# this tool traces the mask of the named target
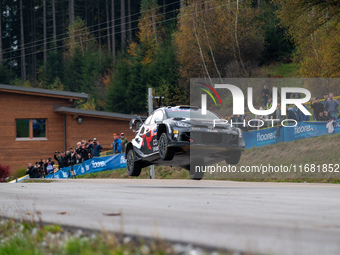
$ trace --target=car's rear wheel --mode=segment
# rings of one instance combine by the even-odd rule
[[[127,154],[127,160],[126,165],[127,163],[127,169],[129,176],[139,176],[141,172],[142,167],[141,162],[135,161],[135,157],[133,149],[130,149]]]
[[[161,159],[166,160],[172,160],[174,156],[174,148],[168,147],[168,138],[166,133],[162,133],[159,139],[158,145],[159,147],[159,154]]]
[[[228,154],[227,158],[225,160],[227,164],[230,164],[235,165],[239,163],[241,156],[241,151],[230,151]]]
[[[205,167],[204,161],[200,158],[191,158],[190,161],[190,178],[194,180],[201,180],[204,176],[203,168]]]

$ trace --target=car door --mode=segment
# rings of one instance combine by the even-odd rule
[[[151,130],[151,122],[153,115],[152,115],[147,118],[147,119],[140,130],[139,135],[140,136],[142,141],[141,146],[141,152],[146,156],[151,154],[153,150],[152,149],[152,138],[150,130]]]
[[[146,155],[150,155],[158,152],[157,130],[157,121],[161,121],[163,118],[163,114],[162,110],[156,110],[151,117],[150,121],[148,123],[147,120],[144,124],[145,129],[143,134],[142,135],[143,142],[142,145],[142,152]]]
[[[159,109],[160,110],[155,111],[151,120],[150,125],[150,130],[152,138],[152,148],[153,152],[158,152],[159,148],[158,149],[157,131],[158,126],[157,122],[163,121],[164,117],[164,115],[163,110]]]

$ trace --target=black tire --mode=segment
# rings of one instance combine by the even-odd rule
[[[239,163],[241,157],[241,153],[243,152],[240,151],[230,151],[228,154],[227,158],[225,160],[227,164],[235,165]]]
[[[174,148],[168,147],[168,138],[166,133],[162,133],[159,139],[158,145],[159,149],[159,154],[161,159],[164,160],[172,160],[174,156]]]
[[[190,178],[193,180],[201,180],[204,176],[204,172],[200,171],[205,165],[203,160],[199,158],[194,158],[190,159],[190,171],[189,169],[190,174]],[[200,166],[200,168],[198,169],[196,169],[196,166]]]
[[[130,149],[127,154],[127,159],[126,166],[127,164],[127,169],[129,176],[139,176],[141,172],[142,167],[141,162],[135,161],[135,155],[133,149]]]

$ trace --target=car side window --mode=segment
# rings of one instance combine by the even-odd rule
[[[145,131],[145,127],[143,126],[139,132],[139,134],[144,134]]]
[[[155,122],[159,121],[162,121],[163,119],[163,114],[162,110],[160,110],[156,111],[153,115],[153,119],[152,117],[151,124],[157,123]]]

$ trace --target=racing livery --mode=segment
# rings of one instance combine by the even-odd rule
[[[130,121],[130,130],[135,123],[137,127],[135,138],[127,144],[125,157],[127,161],[127,168],[129,176],[139,176],[142,168],[151,165],[161,165],[178,166],[190,170],[190,175],[192,179],[202,180],[204,173],[194,171],[195,165],[210,165],[224,160],[229,164],[237,164],[245,147],[242,131],[238,128],[230,126],[217,115],[207,110],[206,114],[203,114],[199,108],[190,106],[178,106],[174,107],[163,107],[156,110],[143,122],[140,117]]]

